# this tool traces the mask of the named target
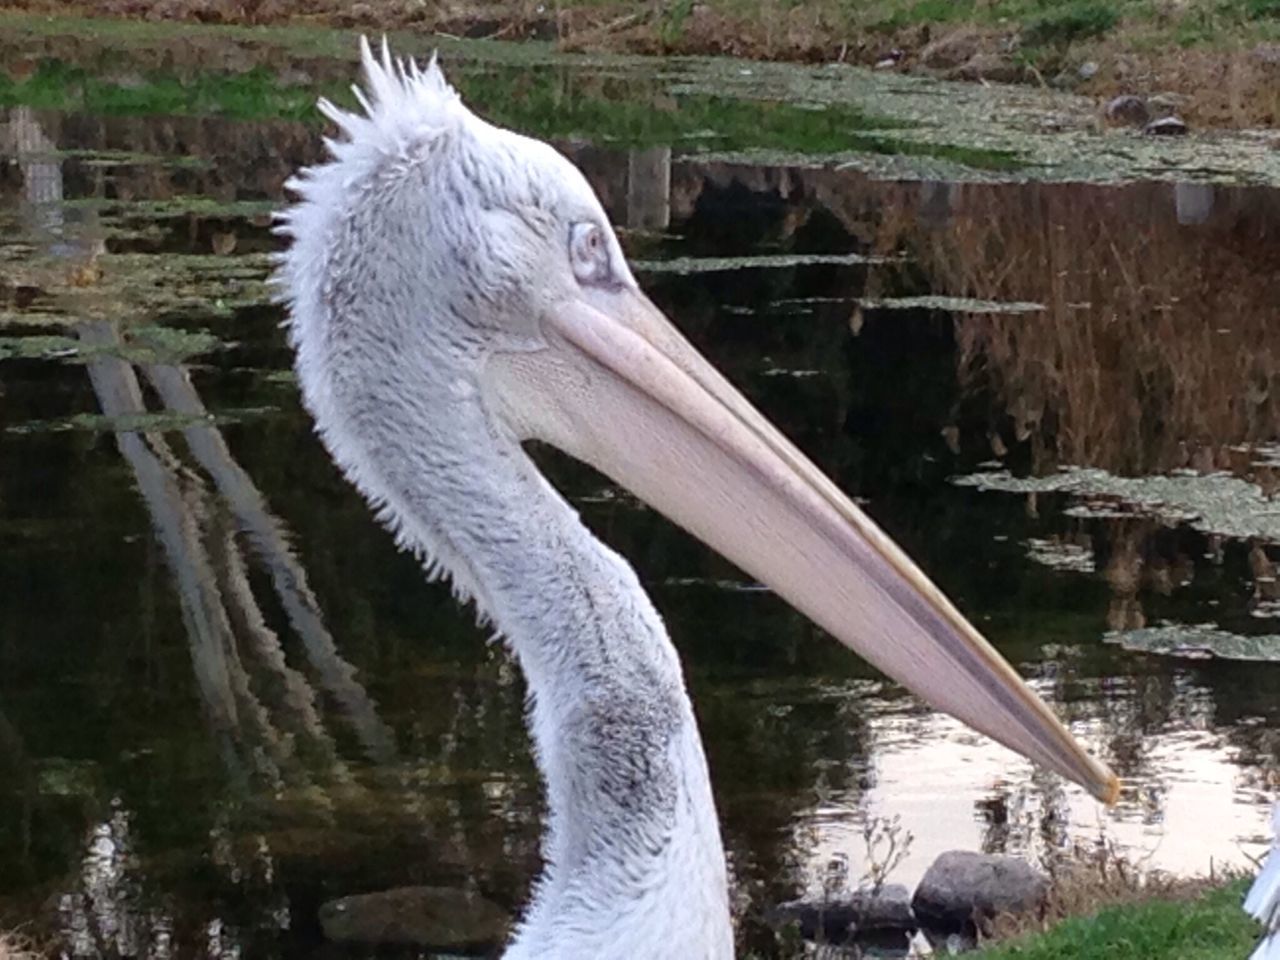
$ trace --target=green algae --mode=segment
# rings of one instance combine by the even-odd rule
[[[257,68],[241,74],[199,74],[185,78],[153,72],[142,77],[114,80],[94,75],[86,69],[56,60],[45,60],[33,75],[17,82],[0,73],[0,105],[16,105],[108,115],[220,115],[240,119],[290,118],[307,119],[313,115],[315,94],[303,88],[282,86],[266,68]]]
[[[1205,533],[1243,539],[1256,538],[1280,544],[1280,499],[1266,495],[1258,485],[1226,473],[1136,477],[1120,477],[1101,469],[1072,467],[1046,477],[1017,478],[1005,471],[986,472],[953,478],[954,485],[1010,493],[1065,493],[1084,498],[1088,507],[1083,516],[1113,516],[1137,513],[1154,517],[1172,525],[1185,523]],[[1101,512],[1090,502],[1097,499],[1104,501]]]
[[[132,363],[181,363],[217,349],[223,345],[218,338],[204,331],[191,332],[162,326],[132,327],[127,342],[116,345],[85,343],[74,337],[57,335],[0,336],[0,361],[15,359],[41,359],[83,364],[104,356],[115,356]]]
[[[159,219],[165,217],[196,215],[226,217],[249,217],[269,215],[281,206],[276,201],[243,200],[227,201],[204,195],[178,195],[162,199],[152,198],[142,198],[126,201],[108,197],[80,197],[64,200],[59,204],[67,209],[103,212],[104,217],[121,210],[131,218]]]
[[[1017,301],[998,301],[943,295],[922,295],[920,296],[880,298],[861,298],[854,301],[865,310],[907,310],[920,309],[972,314],[1021,314],[1038,312],[1046,309],[1043,304]]]
[[[786,269],[816,265],[870,265],[891,262],[891,258],[853,253],[845,254],[792,254],[758,255],[734,257],[679,257],[662,260],[641,260],[631,261],[631,267],[636,273],[684,275],[725,272],[748,269]]]
[[[1167,623],[1161,625],[1126,631],[1109,632],[1103,635],[1104,642],[1112,643],[1134,652],[1191,659],[1222,659],[1255,662],[1280,662],[1280,635],[1243,635],[1221,629],[1213,624],[1197,624],[1191,625]]]
[[[1025,542],[1027,558],[1051,569],[1075,573],[1091,574],[1096,571],[1093,551],[1090,547],[1057,539],[1030,538]]]
[[[121,324],[138,333],[123,350],[128,358],[161,361],[194,356],[218,348],[217,339],[196,329],[201,325],[214,325],[239,311],[270,301],[268,278],[272,267],[268,253],[233,256],[163,253],[102,254],[93,259],[91,282],[79,284],[67,281],[68,264],[51,255],[18,257],[12,261],[15,282],[35,292],[21,305],[0,301],[0,328],[61,327],[98,319]],[[72,350],[74,346],[54,339],[9,338],[0,348],[8,356],[32,356],[47,348],[54,352]],[[87,356],[79,344],[63,360]],[[166,321],[181,317],[181,330],[171,329]]]
[[[82,413],[67,417],[45,420],[31,420],[6,427],[6,433],[23,434],[72,432],[115,433],[125,432],[158,433],[184,430],[193,426],[224,425],[272,415],[279,411],[275,407],[246,407],[201,414],[190,414],[170,411],[112,415]]]
[[[131,166],[160,166],[170,169],[209,169],[213,163],[211,159],[192,156],[167,156],[123,150],[69,148],[44,151],[36,150],[24,152],[23,159],[29,162],[57,162],[65,160],[74,160],[90,167],[111,168]]]

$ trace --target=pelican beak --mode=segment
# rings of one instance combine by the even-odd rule
[[[591,464],[762,582],[847,646],[925,700],[1034,761],[1078,783],[1104,802],[1115,802],[1120,788],[1114,773],[1084,750],[1043,702],[910,559],[871,520],[710,365],[643,294],[629,284],[615,292],[590,294],[558,305],[542,318],[550,349],[499,355],[489,365],[491,393],[502,416],[522,437],[542,439]]]

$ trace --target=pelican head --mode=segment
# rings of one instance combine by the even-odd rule
[[[934,705],[1108,801],[1118,792],[1114,775],[1081,748],[1042,702],[912,562],[853,503],[707,363],[639,289],[598,199],[578,170],[550,146],[489,124],[468,111],[437,68],[393,61],[385,46],[379,59],[362,46],[367,85],[358,115],[320,104],[343,136],[329,143],[332,159],[290,181],[301,201],[281,216],[290,243],[277,278],[287,302],[303,397],[330,452],[400,539],[492,621],[518,657],[532,696],[531,732],[548,795],[547,866],[508,957],[727,957],[733,954],[723,853],[703,753],[675,651],[629,565],[591,536],[523,451],[522,441],[543,440],[591,464],[770,587],[836,638]]]

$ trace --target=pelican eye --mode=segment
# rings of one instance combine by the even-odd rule
[[[601,284],[612,282],[612,272],[609,247],[604,230],[598,224],[590,222],[581,222],[573,225],[570,230],[569,249],[570,261],[576,278],[580,283]]]

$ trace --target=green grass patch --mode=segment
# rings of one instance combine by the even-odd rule
[[[1213,890],[1198,899],[1176,902],[1158,900],[1104,909],[1095,915],[1068,919],[1044,934],[1003,944],[974,954],[975,960],[1101,960],[1112,957],[1127,960],[1239,960],[1249,955],[1261,930],[1241,909],[1246,883],[1241,881]]]
[[[23,104],[34,107],[112,115],[222,115],[237,119],[304,118],[314,113],[315,93],[304,88],[283,86],[269,71],[260,68],[237,74],[199,74],[186,78],[155,72],[126,79],[102,78],[57,60],[45,60],[31,77],[17,81],[0,74],[0,106]]]
[[[696,95],[680,97],[674,109],[656,109],[641,89],[593,89],[551,70],[531,78],[526,70],[488,69],[456,73],[454,79],[470,103],[494,121],[543,136],[582,135],[627,146],[678,143],[736,149],[751,147],[785,148],[802,152],[827,153],[856,148],[866,131],[903,128],[907,123],[867,114],[851,106],[811,108],[800,105]],[[80,68],[49,59],[25,80],[15,81],[0,75],[0,106],[17,105],[99,114],[223,116],[242,120],[291,119],[319,125],[324,122],[314,105],[322,95],[346,107],[356,106],[346,83],[325,88],[282,87],[269,71],[259,68],[240,74],[198,74],[188,77],[153,72],[123,80],[93,76]]]
[[[642,78],[581,78],[572,71],[548,68],[534,72],[512,66],[487,64],[482,68],[461,66],[451,76],[470,105],[489,120],[543,138],[586,137],[594,142],[627,148],[669,144],[679,151],[726,151],[765,150],[815,156],[860,153],[933,158],[985,170],[1014,171],[1025,165],[1015,153],[1001,150],[922,142],[893,135],[916,126],[914,122],[873,114],[849,104],[805,104],[689,93],[656,105],[663,88]],[[264,67],[237,74],[195,74],[183,77],[154,71],[116,79],[94,76],[82,68],[49,59],[25,80],[15,81],[0,75],[0,106],[22,104],[40,108],[97,114],[220,116],[240,120],[288,119],[319,127],[325,122],[315,107],[317,97],[324,96],[350,109],[356,106],[347,83],[286,88]]]
[[[913,126],[908,122],[870,114],[851,105],[807,105],[693,94],[679,97],[668,107],[656,107],[644,82],[618,81],[583,83],[562,71],[551,69],[537,72],[489,66],[482,70],[462,70],[453,77],[470,103],[492,121],[546,138],[580,136],[623,147],[669,144],[678,148],[727,150],[768,149],[815,155],[861,152],[935,157],[985,169],[1014,170],[1021,163],[1007,152],[904,141],[885,133]],[[283,86],[263,67],[239,74],[196,74],[185,77],[155,71],[122,79],[103,78],[57,60],[48,60],[21,82],[0,76],[0,103],[96,114],[221,116],[242,120],[291,119],[319,126],[323,121],[314,104],[320,94],[349,107],[355,104],[345,84],[322,89]]]
[[[960,23],[974,19],[975,13],[973,0],[914,0],[914,2],[904,3],[884,15],[874,24],[875,28],[884,30],[923,24],[940,23]]]
[[[1064,46],[1077,41],[1098,36],[1113,30],[1121,18],[1114,4],[1090,0],[1081,1],[1059,6],[1029,19],[1022,31],[1023,42],[1030,46]]]
[[[893,136],[893,132],[914,128],[914,123],[867,113],[849,105],[807,105],[700,95],[680,96],[675,109],[655,109],[650,98],[637,91],[612,91],[613,95],[564,84],[551,76],[526,82],[514,96],[511,79],[493,71],[458,77],[460,91],[490,120],[546,139],[582,135],[601,142],[630,147],[668,144],[685,149],[707,148],[723,151],[762,149],[814,155],[827,155],[852,152],[931,157],[978,168],[1008,171],[1024,166],[1020,158],[1007,151],[920,142]]]
[[[910,123],[869,114],[852,106],[834,105],[820,107],[695,94],[679,97],[671,108],[657,108],[643,90],[592,89],[548,76],[519,84],[501,73],[487,71],[455,77],[467,100],[489,120],[543,137],[585,136],[594,140],[625,146],[669,145],[733,150],[755,148],[783,149],[818,154],[860,149],[867,141],[869,132],[908,128]]]

